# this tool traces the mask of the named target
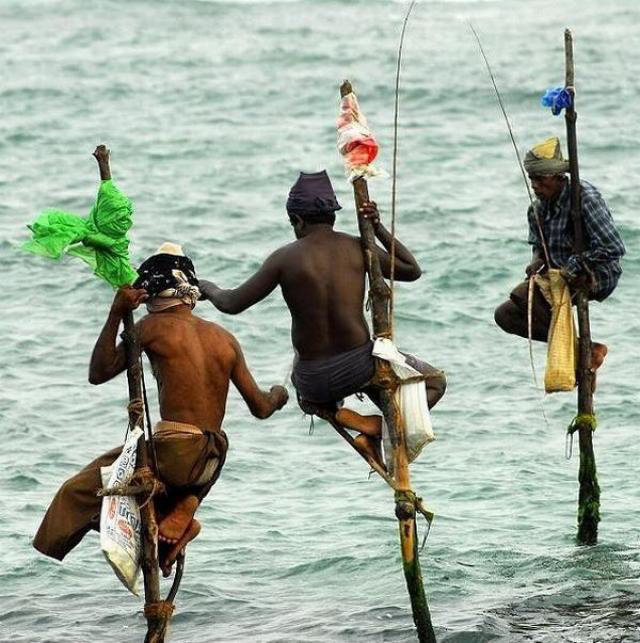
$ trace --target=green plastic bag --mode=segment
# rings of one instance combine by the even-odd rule
[[[101,181],[95,205],[86,218],[56,210],[46,211],[39,215],[35,222],[27,226],[32,232],[32,239],[23,244],[22,248],[30,252],[58,260],[67,254],[79,257],[91,267],[96,275],[106,281],[115,288],[131,285],[138,276],[130,261],[128,231],[132,225],[133,205],[129,198],[120,192],[112,180]]]

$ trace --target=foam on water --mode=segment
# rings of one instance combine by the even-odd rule
[[[419,2],[408,27],[402,81],[398,191],[398,235],[414,250],[426,273],[418,283],[397,285],[398,343],[446,370],[450,389],[432,415],[438,438],[413,468],[414,485],[438,514],[421,562],[440,641],[638,641],[639,495],[637,285],[640,274],[639,183],[637,101],[636,3],[495,2]],[[114,178],[136,204],[133,251],[137,262],[167,239],[183,242],[201,275],[231,287],[252,274],[271,251],[293,238],[284,211],[286,195],[299,170],[328,169],[343,207],[338,226],[355,234],[352,197],[334,146],[339,82],[349,77],[383,146],[380,164],[390,169],[396,49],[404,8],[396,2],[105,2],[12,0],[1,4],[3,83],[0,89],[0,264],[4,282],[0,406],[5,447],[0,455],[0,586],[2,641],[140,641],[145,630],[141,603],[124,592],[99,553],[97,536],[91,533],[62,565],[37,555],[29,543],[56,488],[66,477],[123,438],[127,389],[123,377],[95,389],[86,382],[87,361],[113,295],[78,262],[51,263],[16,251],[37,211],[52,205],[87,214],[98,186],[91,150],[102,141],[111,147]],[[413,641],[411,616],[403,580],[392,497],[330,429],[318,421],[313,435],[294,403],[264,423],[257,422],[233,391],[224,423],[232,444],[225,471],[199,513],[205,529],[190,550],[171,637],[175,641]],[[602,495],[600,545],[588,549],[575,547],[577,457],[564,461],[564,429],[576,412],[573,394],[545,398],[548,428],[540,415],[540,393],[532,387],[526,342],[501,334],[493,324],[493,309],[520,278],[528,259],[525,215],[528,198],[468,23],[470,19],[480,32],[521,145],[564,133],[564,121],[538,106],[543,89],[563,82],[563,27],[573,28],[576,52],[581,173],[604,192],[628,246],[622,281],[610,301],[591,307],[594,335],[610,344],[610,355],[599,379],[595,444]],[[291,361],[288,311],[276,293],[239,317],[225,317],[203,304],[198,311],[236,334],[261,385],[283,382]],[[390,181],[377,180],[369,186],[386,217],[390,204]],[[544,364],[544,347],[536,346],[536,364]]]

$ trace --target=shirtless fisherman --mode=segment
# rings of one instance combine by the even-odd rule
[[[340,208],[326,171],[308,174],[302,172],[288,195],[287,212],[297,240],[280,248],[268,257],[260,269],[242,285],[235,289],[225,291],[209,281],[200,280],[201,293],[223,312],[236,315],[263,299],[279,285],[292,317],[291,337],[297,355],[292,378],[301,408],[309,414],[321,409],[336,413],[336,419],[343,425],[361,432],[355,441],[359,449],[379,460],[380,416],[364,418],[347,409],[338,409],[342,399],[362,390],[376,403],[376,391],[367,386],[375,371],[370,332],[364,316],[365,266],[359,238],[334,230],[335,212]],[[380,221],[376,203],[366,203],[358,214],[372,222],[377,239],[382,245],[377,250],[384,276],[389,278],[391,235]],[[429,408],[435,405],[444,393],[447,383],[442,372],[410,355],[407,361],[425,376]],[[396,239],[395,246],[395,279],[399,281],[416,281],[421,275],[421,270],[411,252]]]
[[[263,419],[284,406],[288,398],[286,389],[274,385],[268,393],[259,389],[246,364],[240,345],[232,335],[217,324],[203,320],[191,312],[200,294],[192,264],[176,244],[163,244],[156,253],[141,265],[135,287],[118,290],[107,319],[94,348],[89,369],[89,382],[101,385],[126,369],[124,345],[116,343],[119,326],[125,314],[145,301],[150,313],[135,325],[142,348],[149,357],[158,385],[161,421],[154,428],[159,473],[169,492],[166,498],[156,498],[160,537],[164,542],[160,552],[161,565],[166,575],[180,550],[201,530],[199,523],[192,519],[198,505],[217,479],[224,464],[228,443],[222,425],[230,380],[239,391],[254,416]],[[122,450],[118,447],[100,456],[63,484],[53,500],[34,539],[34,548],[61,561],[91,528],[97,529],[102,499],[95,494],[102,487],[100,468],[111,464]],[[101,171],[108,170],[108,153],[105,148]]]

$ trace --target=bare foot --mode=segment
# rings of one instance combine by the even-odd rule
[[[160,567],[165,578],[171,574],[171,569],[180,552],[185,548],[187,544],[197,536],[201,530],[201,525],[196,519],[190,520],[190,522],[186,530],[178,542],[168,549],[166,554],[161,558]]]
[[[376,415],[364,416],[348,408],[340,408],[337,412],[335,417],[338,422],[347,428],[355,430],[365,435],[379,438],[382,430],[382,416]]]
[[[590,365],[591,379],[591,392],[595,394],[597,381],[597,374],[596,372],[602,365],[608,352],[608,349],[606,345],[596,342],[592,342],[591,349],[591,361]]]
[[[158,537],[159,541],[171,544],[177,543],[186,532],[199,505],[198,498],[194,495],[190,495],[180,499],[170,513],[161,520],[158,526]]]
[[[596,370],[601,367],[603,363],[608,352],[608,348],[606,345],[596,342],[592,342],[591,349],[591,360],[590,369],[594,374]]]
[[[372,437],[361,433],[354,438],[354,445],[358,451],[377,463],[380,466],[385,470],[385,467],[382,459],[381,444],[380,438]]]

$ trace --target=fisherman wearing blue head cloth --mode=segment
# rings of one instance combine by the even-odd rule
[[[221,311],[231,314],[240,313],[263,299],[279,285],[292,317],[291,337],[297,355],[292,377],[301,408],[310,415],[322,411],[334,413],[341,424],[361,432],[356,438],[358,448],[379,460],[379,440],[381,425],[379,416],[363,417],[349,410],[339,408],[344,397],[363,391],[375,400],[375,392],[367,387],[374,374],[371,336],[364,314],[365,282],[365,266],[359,238],[334,230],[336,211],[341,209],[326,171],[314,173],[301,173],[290,191],[286,207],[296,240],[278,249],[267,258],[259,270],[243,284],[234,289],[225,290],[208,281],[200,280],[202,295]],[[390,272],[391,234],[380,221],[376,204],[372,202],[363,205],[358,215],[371,221],[380,245],[377,249],[383,273],[388,279]],[[446,387],[444,373],[410,356],[407,361],[425,376],[429,406],[433,406],[443,394]],[[411,252],[396,239],[395,244],[395,280],[415,281],[422,272]]]

